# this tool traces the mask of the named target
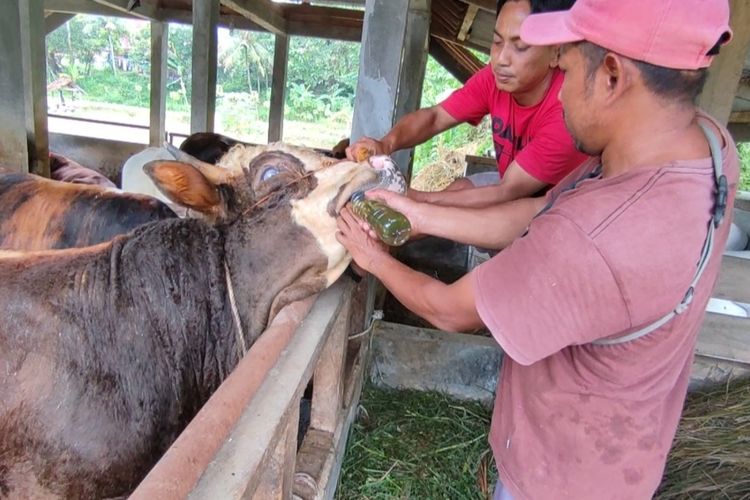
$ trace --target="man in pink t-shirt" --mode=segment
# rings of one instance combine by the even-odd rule
[[[560,95],[567,124],[580,150],[594,156],[551,190],[545,199],[524,199],[504,204],[487,215],[506,222],[473,244],[506,246],[499,254],[450,286],[408,268],[380,248],[362,224],[345,208],[339,219],[339,238],[359,265],[379,278],[399,301],[440,328],[455,332],[486,325],[506,354],[500,375],[489,438],[500,476],[495,498],[534,499],[649,499],[659,485],[686,394],[696,340],[718,272],[731,221],[731,210],[739,174],[737,151],[726,129],[694,106],[712,58],[730,38],[728,0],[580,0],[568,11],[528,16],[521,29],[522,39],[533,44],[563,44],[559,67],[566,73]],[[440,226],[435,219],[452,216],[449,210],[415,202],[402,196],[377,191],[373,195],[406,214],[418,232],[433,234]],[[461,241],[471,233],[448,236]]]
[[[370,154],[387,154],[423,143],[435,135],[464,122],[477,126],[484,116],[491,115],[491,127],[499,174],[487,182],[485,174],[456,180],[445,192],[431,193],[409,190],[411,199],[449,206],[485,206],[536,194],[555,184],[588,157],[577,151],[565,126],[558,94],[563,78],[557,67],[558,47],[530,46],[519,39],[520,23],[532,12],[542,12],[569,8],[575,0],[509,0],[501,2],[494,30],[490,64],[471,77],[466,84],[438,105],[407,114],[380,141],[365,136],[347,148],[347,155],[353,160],[364,149]]]

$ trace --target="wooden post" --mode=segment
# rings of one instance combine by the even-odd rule
[[[338,425],[342,407],[343,393],[344,365],[349,328],[350,308],[350,298],[347,297],[340,313],[333,327],[333,331],[327,340],[316,366],[313,379],[314,383],[310,427],[334,434]]]
[[[21,172],[28,172],[29,159],[25,128],[24,88],[21,43],[20,11],[18,2],[1,2],[0,7],[0,59],[3,63],[3,68],[0,72],[0,134],[0,166]]]
[[[698,99],[698,105],[720,122],[726,124],[729,118],[746,56],[750,47],[750,3],[746,0],[730,0],[730,24],[733,30],[734,37],[730,44],[723,48],[710,67],[708,79],[702,93]]]
[[[25,92],[25,106],[27,139],[29,158],[29,171],[45,177],[50,177],[49,160],[49,146],[47,112],[46,35],[43,0],[27,0],[20,3],[21,34],[22,38],[21,45],[23,56],[23,76]]]
[[[429,31],[431,13],[430,0],[412,0],[407,15],[407,21],[403,56],[400,68],[399,87],[395,109],[394,123],[406,114],[419,109],[421,101],[423,85],[428,57]],[[410,149],[401,153],[401,157],[394,158],[408,181],[411,177],[412,160],[414,150]]]
[[[166,130],[165,124],[166,112],[166,93],[168,50],[168,23],[152,21],[151,26],[151,44],[150,97],[150,117],[149,140],[150,146],[161,146],[165,140]]]
[[[193,0],[193,41],[192,64],[191,132],[210,132],[214,130],[216,89],[217,53],[217,25],[219,14],[219,0]]]
[[[268,129],[268,142],[281,141],[283,136],[283,129],[284,107],[286,91],[286,78],[288,55],[289,41],[289,37],[285,35],[277,34],[275,42],[271,97],[270,102],[269,120]]]
[[[366,0],[360,57],[360,69],[355,103],[352,135],[352,141],[364,136],[381,138],[401,116],[418,108],[424,71],[429,23],[430,0]],[[402,151],[392,155],[408,179],[411,151]]]
[[[430,0],[366,0],[360,56],[360,68],[356,94],[351,138],[352,142],[363,136],[379,138],[389,131],[399,118],[405,114],[418,108],[421,95],[421,89],[427,56],[426,51],[429,29]],[[367,324],[380,294],[375,280],[369,277],[365,322]],[[408,182],[410,178],[411,150],[397,152],[392,155]]]

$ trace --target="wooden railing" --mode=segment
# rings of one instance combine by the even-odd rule
[[[355,287],[349,278],[344,278],[316,297],[287,306],[271,326],[256,342],[230,375],[133,493],[130,499],[232,499],[236,498],[283,499],[333,498],[349,428],[354,418],[362,386],[365,360],[369,343],[366,334],[350,341],[350,332],[361,330],[361,298],[366,290],[363,286]],[[298,449],[298,432],[301,400],[311,379],[313,383],[310,422],[302,443]]]

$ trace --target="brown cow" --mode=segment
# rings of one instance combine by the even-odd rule
[[[313,152],[277,146],[233,149],[234,169],[172,161],[156,161],[145,166],[149,176],[172,200],[204,214],[206,219],[173,219],[150,224],[98,246],[0,258],[0,414],[0,496],[19,498],[57,497],[90,498],[124,495],[135,487],[279,310],[287,303],[320,291],[337,279],[350,260],[344,248],[335,240],[335,215],[354,191],[383,185],[382,179],[391,179],[366,163],[341,162],[334,165]],[[233,320],[229,289],[233,290],[240,321]]]
[[[128,193],[93,185],[73,184],[50,180],[31,174],[0,173],[0,249],[29,250],[57,249],[86,246],[110,240],[116,235],[123,234],[146,223],[176,217],[175,213],[163,203],[149,196]]]

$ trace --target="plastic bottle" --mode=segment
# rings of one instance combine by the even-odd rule
[[[406,216],[382,203],[378,201],[365,198],[364,193],[360,191],[351,196],[352,211],[356,216],[366,221],[383,242],[391,246],[399,246],[405,243],[409,239],[411,231],[411,225]]]

